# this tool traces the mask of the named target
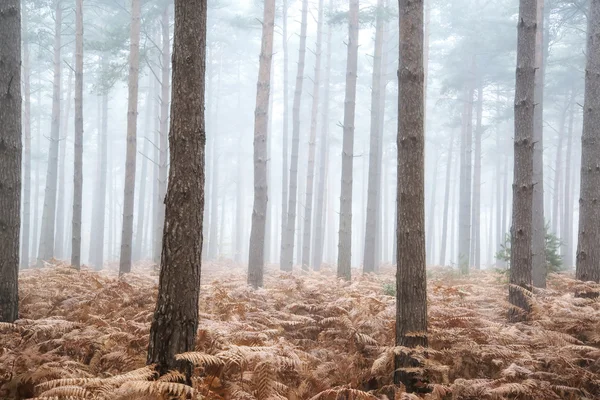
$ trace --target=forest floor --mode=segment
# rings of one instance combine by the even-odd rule
[[[135,272],[118,281],[114,268],[100,274],[85,270],[79,273],[62,265],[20,273],[21,319],[14,324],[0,324],[0,399],[50,398],[122,399],[195,398],[218,399],[539,399],[600,399],[600,299],[575,298],[574,292],[582,286],[568,274],[551,275],[547,289],[537,291],[532,299],[533,315],[527,323],[507,324],[507,287],[505,275],[497,272],[479,272],[464,278],[447,269],[435,269],[429,272],[429,349],[418,349],[411,352],[424,363],[422,370],[415,371],[427,377],[429,394],[409,395],[392,386],[393,356],[409,349],[394,347],[395,312],[394,273],[389,267],[377,276],[357,276],[350,283],[337,280],[331,270],[303,275],[281,274],[272,267],[267,275],[265,289],[254,291],[246,286],[243,268],[223,261],[203,266],[199,327],[195,352],[184,356],[196,364],[192,388],[178,383],[182,376],[174,372],[157,380],[151,367],[145,367],[149,331],[157,290],[157,274],[150,265],[138,265]],[[600,286],[588,284],[586,290],[600,290]]]

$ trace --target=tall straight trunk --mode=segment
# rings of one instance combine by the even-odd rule
[[[267,167],[267,198],[271,197],[272,189],[272,183],[270,161],[272,158],[272,142],[273,109],[274,97],[271,93],[275,92],[271,86],[270,91],[268,111],[267,136],[266,144],[267,150],[267,159],[269,164]],[[264,262],[267,264],[271,261],[272,241],[272,221],[273,219],[272,212],[273,203],[269,202],[267,205],[265,220],[264,258]],[[274,83],[275,82],[274,75],[274,69],[271,67],[270,76],[270,81]]]
[[[573,189],[571,184],[572,174],[571,170],[572,160],[573,134],[574,114],[574,92],[572,92],[569,121],[567,136],[567,144],[565,160],[565,179],[563,195],[564,195],[563,206],[563,221],[560,238],[562,243],[561,250],[561,254],[563,259],[563,263],[568,267],[573,266],[573,227],[572,220],[573,216],[572,203],[572,191]]]
[[[39,245],[37,265],[41,267],[44,261],[50,260],[54,255],[55,226],[57,187],[58,157],[60,134],[60,104],[61,82],[61,66],[62,4],[60,0],[56,0],[55,5],[54,59],[53,64],[54,71],[53,80],[52,112],[47,174],[46,175],[46,184]]]
[[[184,361],[176,361],[175,355],[193,350],[198,326],[198,305],[201,272],[202,231],[204,199],[204,152],[206,136],[204,122],[204,91],[206,44],[206,0],[175,0],[175,28],[173,52],[173,82],[170,131],[170,164],[165,213],[165,226],[163,239],[158,298],[151,327],[147,362],[156,365],[159,373],[164,374],[175,367],[186,372],[187,384],[191,384],[191,365]]]
[[[35,171],[35,190],[33,200],[33,219],[32,240],[32,244],[30,254],[30,259],[37,259],[39,247],[38,247],[40,236],[38,233],[39,225],[39,217],[40,181],[40,162],[37,161]],[[42,117],[41,110],[38,110],[36,118],[36,149],[41,149],[41,133]],[[37,90],[37,103],[41,105],[41,90]],[[40,73],[38,69],[38,86],[41,86]]]
[[[450,226],[455,227],[450,230],[450,247],[449,258],[450,262],[458,264],[455,253],[458,248],[458,235],[460,228],[458,221],[458,217],[460,210],[460,204],[458,199],[460,187],[459,188],[460,178],[462,175],[462,169],[459,164],[459,168],[456,168],[455,176],[453,181],[451,197],[451,202],[453,205],[451,208]]]
[[[504,237],[505,233],[502,226],[503,213],[502,200],[502,194],[504,187],[502,183],[502,176],[508,172],[502,169],[501,164],[501,155],[505,151],[503,143],[501,124],[497,123],[495,131],[496,160],[495,166],[496,170],[496,247],[496,251],[500,251],[501,247],[504,243]],[[498,85],[496,92],[496,117],[499,121],[501,117],[500,85]],[[503,261],[501,260],[496,260],[496,265],[503,266]]]
[[[288,48],[287,17],[288,5],[287,0],[283,0],[282,33],[283,61],[284,66],[283,77],[283,121],[282,144],[282,199],[281,224],[280,255],[280,269],[284,269],[283,263],[284,249],[286,244],[287,226],[287,217],[288,211],[287,206],[289,198],[288,195],[288,157],[289,147],[288,140],[289,118],[288,91],[289,82],[288,73]]]
[[[481,267],[481,236],[480,232],[481,196],[481,144],[483,132],[482,127],[483,97],[483,82],[480,75],[478,84],[477,95],[476,121],[475,138],[475,146],[474,163],[472,209],[471,215],[472,217],[472,228],[471,255],[470,259],[473,261],[471,263],[478,271]]]
[[[490,191],[490,209],[487,227],[488,231],[487,252],[486,263],[489,268],[495,263],[493,263],[494,245],[493,246],[494,239],[494,232],[493,228],[494,220],[493,216],[494,208],[494,199],[495,197],[493,191]]]
[[[31,71],[27,20],[28,19],[27,6],[22,6],[22,35],[23,57],[23,120],[23,134],[24,132],[23,145],[23,213],[21,241],[21,251],[20,264],[21,268],[25,268],[29,267],[30,257],[30,236],[31,214],[31,87],[30,83]]]
[[[505,155],[504,160],[503,186],[502,212],[502,242],[504,245],[505,238],[508,233],[509,227],[508,227],[509,201],[508,197],[509,195],[509,186],[508,182],[509,170],[509,159],[508,155]],[[503,261],[501,265],[506,265]]]
[[[520,0],[518,31],[516,86],[514,108],[515,115],[513,207],[512,213],[509,300],[512,306],[509,310],[509,320],[514,323],[527,317],[530,309],[529,299],[527,293],[532,290],[532,250],[533,221],[532,214],[534,183],[533,179],[534,157],[534,110],[535,106],[534,93],[536,70],[535,56],[536,34],[537,27],[536,20],[536,10],[537,0]]]
[[[76,0],[76,31],[75,96],[74,158],[74,187],[72,225],[72,238],[71,265],[79,271],[81,264],[81,235],[82,213],[83,183],[83,0]]]
[[[97,183],[95,198],[95,208],[92,218],[92,234],[94,238],[90,245],[90,257],[91,263],[96,270],[100,270],[104,263],[104,240],[106,207],[107,175],[108,135],[108,89],[105,88],[102,93],[102,121],[100,134]]]
[[[249,248],[248,284],[255,288],[263,287],[265,239],[266,219],[268,198],[267,161],[268,163],[267,138],[268,133],[272,59],[275,10],[275,0],[265,0],[262,27],[262,38],[257,87],[254,132],[254,200]]]
[[[565,99],[565,105],[562,113],[561,114],[559,125],[558,140],[556,155],[553,191],[552,210],[552,232],[559,237],[560,234],[560,205],[562,201],[561,195],[562,183],[562,178],[563,168],[562,164],[563,142],[565,134],[565,126],[570,106],[570,98],[568,95]]]
[[[302,248],[302,225],[298,222],[297,231],[295,234],[296,244],[294,247],[295,251],[295,256],[294,260],[295,264],[301,264]],[[299,191],[297,198],[302,199],[305,195],[305,178],[302,174],[298,182]],[[296,214],[298,221],[303,221],[304,215],[304,206],[302,202],[298,201],[296,204],[297,209]],[[300,155],[298,159],[303,159]]]
[[[533,210],[532,263],[532,282],[535,287],[546,287],[546,277],[547,273],[545,251],[545,234],[544,201],[543,158],[543,114],[544,92],[544,72],[545,68],[544,61],[544,0],[537,0],[537,24],[535,50],[535,61],[537,72],[535,75],[535,84],[534,101],[535,105],[534,114],[534,135],[533,139],[534,143],[533,178],[534,185],[533,200]]]
[[[64,109],[64,116],[62,127],[62,138],[60,139],[59,154],[57,202],[56,224],[55,253],[56,257],[66,257],[65,246],[66,235],[65,234],[65,207],[66,181],[65,177],[66,155],[66,151],[69,134],[69,127],[71,123],[70,114],[72,91],[73,70],[70,69],[68,77],[67,90],[67,100]]]
[[[458,262],[460,270],[463,274],[468,273],[471,262],[470,258],[471,236],[471,200],[472,156],[472,125],[473,97],[474,91],[473,82],[469,82],[466,90],[462,115],[461,155],[460,160],[461,171],[460,180],[460,201],[458,221],[459,226],[458,243]],[[473,73],[475,69],[475,57],[472,58],[471,72]]]
[[[293,266],[294,244],[296,224],[297,191],[298,185],[298,157],[300,137],[300,111],[305,64],[306,46],[308,5],[308,0],[302,0],[302,14],[297,74],[296,79],[296,84],[293,103],[293,121],[292,144],[289,183],[289,200],[287,208],[287,215],[285,227],[285,236],[281,247],[280,268],[284,271],[291,271]]]
[[[127,141],[126,166],[124,188],[123,215],[119,275],[131,272],[132,256],[132,248],[134,208],[137,143],[138,86],[139,74],[140,33],[141,23],[141,0],[131,0],[131,6],[132,12],[130,38],[129,70],[128,85]]]
[[[370,134],[368,192],[366,215],[366,230],[364,246],[363,273],[374,272],[377,266],[375,261],[379,258],[375,255],[380,245],[377,240],[379,236],[377,232],[380,224],[381,187],[382,139],[383,129],[380,116],[382,95],[382,76],[383,69],[382,64],[382,59],[384,32],[384,17],[383,0],[377,0],[377,11],[373,66],[371,93]]]
[[[315,160],[318,110],[319,104],[322,45],[323,12],[323,0],[319,0],[317,31],[317,38],[315,56],[315,66],[313,84],[313,100],[311,114],[311,120],[307,167],[307,175],[305,195],[304,214],[304,223],[302,255],[301,261],[303,270],[308,270],[310,263],[311,237],[312,221],[313,197],[315,166]]]
[[[171,54],[169,26],[170,14],[170,4],[167,4],[162,14],[161,23],[161,39],[162,41],[161,58],[160,105],[159,130],[159,143],[158,178],[158,197],[156,215],[156,224],[154,228],[154,252],[153,259],[157,264],[160,260],[160,254],[162,247],[162,234],[164,225],[165,213],[165,198],[167,187],[168,161],[168,133],[169,121],[170,67]]]
[[[358,49],[359,27],[358,23],[359,5],[359,0],[350,0],[349,19],[349,27],[346,75],[346,81],[343,128],[342,159],[340,202],[340,214],[337,271],[337,276],[347,280],[351,279],[352,204],[353,164],[354,133],[355,127],[356,88],[358,61]]]
[[[162,86],[160,81],[156,78],[154,88],[153,117],[153,164],[153,186],[152,191],[153,195],[152,208],[152,229],[150,233],[151,239],[151,256],[154,264],[158,265],[160,261],[160,256],[161,246],[158,245],[162,239],[162,232],[158,231],[159,210],[164,202],[161,202],[159,198],[159,174],[160,152],[160,116],[161,94]]]
[[[427,287],[425,267],[426,261],[425,257],[424,174],[424,80],[423,57],[423,0],[399,0],[400,26],[400,44],[399,55],[400,63],[398,72],[399,82],[398,96],[399,100],[397,148],[398,152],[397,194],[398,200],[397,234],[398,262],[396,276],[396,346],[413,348],[419,346],[428,347],[427,328]],[[403,352],[395,357],[394,383],[404,384],[408,392],[413,392],[424,383],[416,372],[406,372],[406,368],[419,367],[420,361]]]
[[[21,25],[20,2],[16,0],[7,0],[0,3],[0,82],[0,172],[0,219],[0,287],[0,322],[14,322],[18,317],[18,281],[21,210],[21,186],[22,136],[21,113],[22,109],[21,86]]]
[[[390,231],[389,222],[389,206],[390,202],[389,193],[389,186],[388,179],[389,175],[388,170],[388,163],[384,156],[382,160],[383,196],[382,218],[383,224],[382,247],[383,261],[387,263],[391,260],[389,252],[389,242],[390,240],[389,235]]]
[[[452,166],[453,153],[454,139],[454,134],[452,134],[450,138],[450,142],[448,150],[446,169],[445,183],[444,206],[442,228],[441,237],[440,254],[439,265],[442,266],[446,265],[446,250],[448,230],[448,214],[450,195],[450,185]]]
[[[433,252],[433,248],[435,233],[435,213],[436,203],[437,181],[439,158],[436,150],[434,153],[434,170],[431,179],[431,189],[430,196],[429,210],[426,221],[427,221],[426,250],[427,257],[426,258],[426,262],[433,264],[434,262]]]
[[[312,263],[313,267],[316,271],[320,270],[321,265],[323,261],[325,225],[326,217],[326,210],[325,195],[327,175],[328,145],[329,123],[330,80],[331,74],[331,48],[332,32],[331,25],[328,24],[327,39],[326,67],[325,71],[324,88],[324,96],[322,108],[322,112],[321,133],[319,143],[319,169],[316,198],[315,201],[315,221],[314,226]],[[332,10],[332,0],[329,0],[328,10]]]
[[[243,236],[244,222],[244,204],[243,200],[244,188],[244,182],[241,151],[239,151],[238,154],[237,166],[236,201],[236,211],[235,240],[235,262],[242,262],[244,252]],[[240,144],[242,138],[240,136]]]
[[[600,232],[600,206],[598,202],[600,195],[600,169],[597,162],[600,157],[600,78],[597,73],[600,69],[600,43],[597,39],[600,35],[600,0],[591,0],[588,13],[587,42],[587,56],[585,86],[583,122],[581,176],[579,206],[580,206],[578,240],[576,262],[576,276],[578,280],[600,282]]]
[[[222,62],[218,62],[219,68],[217,79],[217,84],[216,93],[214,99],[215,104],[214,119],[215,122],[211,125],[215,134],[212,141],[212,175],[211,179],[210,208],[209,240],[208,247],[208,259],[216,259],[218,255],[218,215],[219,193],[220,186],[219,173],[219,146],[218,142],[221,88],[222,70]],[[220,60],[222,61],[223,54],[221,51]]]

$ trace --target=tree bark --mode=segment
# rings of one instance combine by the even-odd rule
[[[60,134],[60,104],[61,82],[61,65],[62,5],[60,0],[56,0],[55,5],[54,57],[53,64],[54,70],[53,83],[52,112],[51,127],[46,184],[42,217],[37,265],[39,267],[43,266],[43,262],[51,259],[54,255],[55,226],[57,187],[58,157]]]
[[[76,0],[76,31],[75,96],[74,161],[74,186],[72,228],[72,237],[71,264],[75,269],[79,270],[81,265],[81,235],[82,213],[83,183],[83,0]]]
[[[426,215],[427,230],[426,241],[426,255],[427,253],[426,262],[432,264],[433,264],[433,260],[435,231],[435,216],[437,184],[439,157],[436,150],[434,150],[434,168],[431,180],[431,189],[430,196],[429,211]]]
[[[308,5],[308,0],[302,0],[302,14],[297,75],[293,104],[293,121],[292,144],[289,183],[289,198],[285,230],[285,236],[281,247],[280,268],[284,271],[291,271],[293,267],[294,244],[297,200],[298,178],[298,157],[300,137],[300,112],[302,92],[304,77],[306,46]]]
[[[23,213],[21,241],[21,251],[20,264],[21,268],[25,268],[29,267],[30,257],[30,236],[31,214],[31,87],[30,83],[31,71],[28,31],[27,21],[28,17],[27,8],[25,4],[22,8],[22,30],[23,62],[23,92],[24,97],[23,102],[23,117],[24,121],[23,126],[24,133],[23,148]]]
[[[565,176],[563,208],[563,222],[560,236],[562,241],[561,252],[564,264],[568,267],[573,266],[573,229],[572,190],[571,184],[572,174],[571,170],[572,160],[573,131],[574,117],[574,92],[572,92],[568,131],[567,134],[567,144],[565,160],[566,167],[565,170]]]
[[[204,155],[206,138],[204,118],[204,91],[206,44],[206,0],[175,0],[175,30],[173,46],[173,71],[170,132],[169,136],[170,164],[167,195],[165,201],[165,216],[158,298],[151,326],[147,363],[157,364],[158,373],[164,374],[174,368],[185,370],[189,384],[192,367],[189,363],[175,361],[175,355],[193,350],[198,326],[198,306],[201,272],[202,233],[204,198]]]
[[[287,12],[288,5],[287,0],[283,0],[282,33],[283,61],[284,65],[283,78],[283,121],[282,144],[282,188],[281,223],[280,258],[280,269],[285,270],[283,262],[284,256],[284,248],[286,247],[287,233],[287,220],[288,210],[287,205],[289,200],[288,189],[288,158],[289,146],[288,141],[289,131],[289,116],[288,93],[289,82],[288,73],[288,53]]]
[[[597,163],[600,156],[600,45],[598,39],[600,35],[600,0],[591,0],[589,4],[587,35],[587,59],[586,68],[583,122],[581,176],[579,207],[580,205],[578,240],[576,262],[576,276],[577,280],[600,282],[600,218],[600,168]]]
[[[131,8],[132,12],[130,38],[129,70],[128,85],[127,141],[125,181],[124,186],[123,219],[121,242],[120,261],[119,275],[131,272],[132,256],[133,222],[134,214],[135,181],[136,169],[137,147],[137,130],[139,67],[140,39],[141,17],[141,0],[131,0]]]
[[[20,2],[16,0],[7,0],[0,3],[0,61],[0,119],[0,263],[0,322],[14,322],[18,317],[18,282],[21,211],[21,165],[22,151],[21,136],[22,132],[21,117],[22,100],[21,95],[21,25]]]
[[[346,75],[346,84],[344,110],[342,154],[342,167],[341,178],[339,235],[337,269],[337,276],[346,280],[351,280],[352,201],[354,131],[356,99],[356,90],[358,59],[358,49],[359,27],[358,21],[359,7],[359,0],[350,0],[348,45]]]
[[[396,276],[396,345],[407,347],[427,346],[427,287],[425,267],[424,165],[424,78],[423,55],[423,0],[399,0],[400,30],[399,68],[398,72],[399,82],[398,96],[399,100],[397,148],[398,169],[397,176],[397,230],[396,235],[398,260]],[[422,383],[418,375],[405,369],[419,366],[420,362],[404,353],[395,357],[394,382],[404,384],[408,392],[414,392]]]
[[[535,60],[536,26],[536,10],[537,0],[520,0],[518,31],[516,86],[514,107],[515,117],[513,203],[511,235],[512,239],[511,246],[509,300],[512,306],[509,310],[509,321],[516,322],[525,319],[530,311],[529,295],[532,289],[532,215],[533,197],[534,115],[534,93],[536,69]]]
[[[472,218],[471,253],[471,263],[478,271],[481,267],[481,222],[480,218],[481,210],[481,144],[483,132],[482,127],[483,97],[483,82],[480,71],[477,92],[476,120],[475,139],[475,146],[474,163],[472,209],[471,214]]]
[[[275,0],[265,0],[264,7],[262,38],[256,102],[254,132],[254,200],[249,248],[248,284],[255,288],[263,286],[266,219],[268,200],[267,162],[268,161],[267,146],[271,77],[271,72],[275,10]]]
[[[449,147],[448,151],[446,169],[445,186],[443,219],[442,236],[441,240],[440,257],[439,265],[442,266],[446,265],[446,247],[448,231],[448,214],[450,195],[450,184],[452,165],[453,154],[454,138],[454,134],[451,134]]]

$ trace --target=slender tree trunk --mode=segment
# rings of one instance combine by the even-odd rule
[[[573,134],[574,114],[574,92],[572,90],[569,123],[567,137],[567,144],[565,160],[566,167],[565,170],[564,198],[563,203],[563,221],[561,233],[561,240],[563,244],[561,251],[564,264],[568,267],[573,266],[573,227],[572,220],[573,216],[572,203],[572,191],[573,189],[571,184],[572,174],[571,170],[572,160]]]
[[[453,155],[454,137],[453,133],[450,138],[450,142],[448,150],[446,169],[445,186],[443,219],[442,236],[441,240],[440,257],[439,265],[442,266],[446,265],[446,249],[448,229],[448,215],[450,192],[450,184],[452,165]]]
[[[83,0],[76,0],[76,36],[75,91],[75,110],[74,147],[74,186],[72,228],[72,240],[71,263],[74,268],[79,270],[81,265],[81,235],[82,213],[83,183]]]
[[[104,263],[104,239],[106,206],[107,176],[108,132],[108,88],[104,88],[102,95],[102,120],[99,145],[98,174],[98,178],[95,197],[95,208],[92,218],[92,234],[94,238],[90,245],[90,259],[92,264],[96,270],[100,270]]]
[[[434,261],[433,252],[434,254],[433,248],[435,233],[435,216],[437,184],[438,167],[439,163],[439,158],[436,150],[434,153],[434,169],[431,180],[431,187],[429,209],[427,221],[426,250],[427,257],[425,261],[433,265]]]
[[[220,187],[219,172],[219,163],[220,151],[218,142],[220,105],[222,70],[222,53],[221,51],[219,66],[219,71],[217,77],[217,85],[215,97],[215,102],[214,123],[212,127],[215,134],[212,141],[212,174],[211,181],[210,206],[209,242],[208,247],[208,259],[216,259],[218,255],[218,225],[217,221],[218,217],[219,191]]]
[[[518,35],[515,103],[514,171],[512,225],[511,232],[512,241],[511,246],[509,301],[513,307],[509,309],[509,320],[513,322],[520,321],[527,317],[530,309],[528,294],[532,289],[532,233],[533,225],[532,214],[534,183],[533,179],[534,155],[534,91],[536,70],[535,57],[536,31],[536,8],[537,0],[520,0]]]
[[[22,6],[22,30],[23,62],[23,92],[24,97],[23,102],[23,117],[24,121],[23,126],[24,135],[23,146],[23,214],[21,240],[21,253],[20,264],[21,268],[25,268],[29,267],[30,257],[30,235],[31,213],[31,87],[30,83],[31,71],[27,20],[28,19],[27,6]]]
[[[600,35],[600,0],[591,0],[588,13],[587,42],[587,56],[585,86],[583,123],[581,176],[579,206],[580,206],[578,239],[576,263],[576,276],[578,280],[600,282],[600,223],[600,206],[598,202],[600,195],[600,169],[597,162],[600,157],[600,76],[600,43],[597,39]]]
[[[370,136],[368,192],[366,215],[366,232],[364,246],[363,273],[375,272],[377,256],[376,252],[379,247],[377,230],[380,224],[381,184],[381,174],[376,173],[381,170],[382,157],[381,153],[383,128],[380,124],[381,120],[380,116],[382,95],[382,75],[383,70],[382,63],[384,28],[384,17],[383,0],[377,0],[377,11],[372,79],[371,92]]]
[[[502,213],[502,242],[504,245],[505,238],[510,228],[507,226],[508,222],[509,206],[509,198],[508,200],[509,190],[508,180],[509,172],[509,159],[508,155],[505,155],[504,160],[503,186]],[[505,262],[502,262],[501,266],[505,266]]]
[[[398,199],[397,237],[398,261],[396,277],[396,346],[413,348],[419,346],[427,347],[427,297],[425,264],[424,167],[424,82],[423,55],[423,0],[399,0],[400,26],[400,63],[398,72],[399,82],[399,110],[397,143],[398,151],[397,195]],[[406,372],[405,368],[418,367],[420,362],[406,353],[395,356],[394,382],[404,384],[408,392],[413,392],[422,384],[421,379],[416,373]]]
[[[501,163],[501,154],[505,153],[502,134],[504,133],[501,128],[501,124],[499,122],[496,126],[496,144],[496,205],[497,203],[496,212],[496,250],[497,252],[501,250],[501,246],[504,245],[504,240],[505,232],[502,227],[503,213],[502,193],[504,189],[502,182],[502,178],[508,171],[502,170]],[[499,121],[501,117],[500,85],[498,85],[496,92],[496,117]],[[496,264],[501,267],[504,264],[502,260],[496,260]]]
[[[483,82],[480,75],[478,84],[477,95],[476,123],[475,136],[475,145],[474,164],[472,213],[471,211],[472,221],[471,261],[471,263],[478,271],[481,267],[481,235],[480,231],[481,197],[481,142],[483,133],[482,128],[483,96]]]
[[[559,124],[558,141],[556,152],[556,159],[553,190],[552,213],[552,232],[559,237],[561,231],[559,223],[560,219],[560,205],[561,201],[562,177],[563,168],[562,163],[563,141],[565,134],[565,126],[568,112],[570,107],[568,95],[565,99],[565,106],[561,115]]]
[[[50,138],[48,164],[46,179],[46,186],[44,200],[37,265],[39,267],[43,266],[43,261],[49,261],[54,255],[55,226],[57,187],[58,158],[60,134],[60,104],[61,82],[61,57],[62,13],[62,4],[60,0],[56,0],[55,7],[54,58],[53,64],[54,68],[52,106],[52,114]]]
[[[282,145],[282,201],[281,224],[280,257],[280,268],[284,271],[284,249],[286,245],[287,236],[287,219],[288,211],[287,206],[289,198],[288,195],[288,157],[289,147],[288,140],[289,118],[288,91],[289,84],[288,71],[288,48],[287,17],[288,5],[287,0],[283,0],[282,35],[283,57],[284,64],[283,79],[283,122]]]
[[[249,250],[248,284],[255,288],[263,286],[266,216],[268,201],[267,160],[267,136],[269,116],[269,104],[271,80],[271,72],[275,10],[275,0],[265,0],[264,9],[262,39],[256,101],[254,133],[254,200]]]
[[[35,190],[33,200],[33,215],[32,244],[30,254],[30,259],[37,259],[38,249],[40,235],[38,234],[39,222],[39,215],[40,183],[40,162],[36,162],[35,175]],[[41,149],[41,131],[42,117],[41,112],[39,109],[37,113],[36,130],[36,149]],[[37,103],[41,105],[41,90],[37,90]],[[38,85],[41,86],[40,74],[38,71]]]
[[[21,89],[21,23],[20,2],[16,0],[7,0],[0,3],[0,82],[0,172],[0,219],[0,277],[0,322],[14,322],[18,317],[18,282],[21,211],[21,165],[22,151],[21,136],[22,132],[21,117],[22,106]]]
[[[533,213],[532,260],[532,282],[535,287],[546,287],[546,277],[547,273],[545,251],[545,234],[544,201],[543,158],[543,113],[544,91],[544,12],[544,0],[537,0],[537,24],[535,50],[535,60],[537,71],[535,75],[534,126],[534,162],[533,180],[534,184],[533,201]]]
[[[135,186],[137,147],[137,121],[138,105],[139,63],[141,16],[141,0],[131,0],[132,17],[131,21],[129,65],[128,90],[127,139],[126,167],[124,189],[123,216],[123,223],[122,230],[119,275],[131,272],[132,256],[132,250]]]
[[[359,5],[359,0],[350,0],[348,45],[346,75],[346,85],[344,111],[343,132],[340,207],[339,240],[338,247],[337,276],[350,281],[351,275],[351,265],[352,215],[353,153],[354,142],[357,70],[358,64],[358,43],[359,27],[358,23]]]
[[[298,157],[300,137],[300,112],[305,63],[307,27],[308,0],[302,0],[302,14],[297,75],[293,104],[293,122],[292,145],[289,184],[289,202],[287,208],[287,214],[285,232],[285,239],[282,241],[280,263],[280,268],[284,271],[291,271],[293,266],[294,244],[296,217],[298,178]]]
[[[201,272],[202,231],[204,199],[204,151],[206,137],[204,123],[204,91],[206,44],[206,0],[175,0],[175,26],[173,64],[173,94],[171,106],[170,143],[170,164],[167,195],[165,201],[165,221],[158,297],[151,328],[147,362],[157,365],[157,369],[161,375],[176,367],[185,372],[190,383],[191,367],[189,363],[175,360],[176,354],[193,351],[198,324],[198,305]]]
[[[319,0],[317,31],[317,38],[315,56],[315,66],[313,84],[313,100],[311,114],[311,120],[307,167],[307,177],[305,195],[303,243],[301,263],[303,270],[308,270],[310,263],[311,237],[312,221],[313,197],[315,166],[316,138],[317,132],[317,120],[318,114],[321,66],[322,44],[323,12],[323,0]]]

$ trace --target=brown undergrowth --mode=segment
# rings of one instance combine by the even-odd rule
[[[430,382],[425,399],[600,399],[600,301],[596,299],[574,297],[573,292],[599,290],[598,285],[582,285],[567,275],[552,275],[548,289],[537,291],[532,298],[533,316],[527,323],[507,324],[506,285],[501,274],[486,272],[462,278],[445,269],[433,270],[429,282],[429,349],[414,350],[394,347],[394,297],[387,294],[394,275],[390,268],[378,276],[360,276],[348,283],[337,280],[332,273],[290,275],[271,270],[264,289],[254,291],[246,286],[242,268],[223,262],[204,266],[200,305],[200,319],[196,351],[179,356],[196,364],[192,387],[181,384],[183,376],[175,372],[159,378],[145,362],[150,323],[155,300],[157,276],[150,265],[139,265],[135,273],[118,280],[113,270],[99,274],[90,271],[76,272],[61,264],[20,274],[21,319],[14,324],[0,324],[0,399],[170,399],[181,398],[214,399],[419,399],[392,386],[393,355],[408,351],[423,362],[420,371]]]

